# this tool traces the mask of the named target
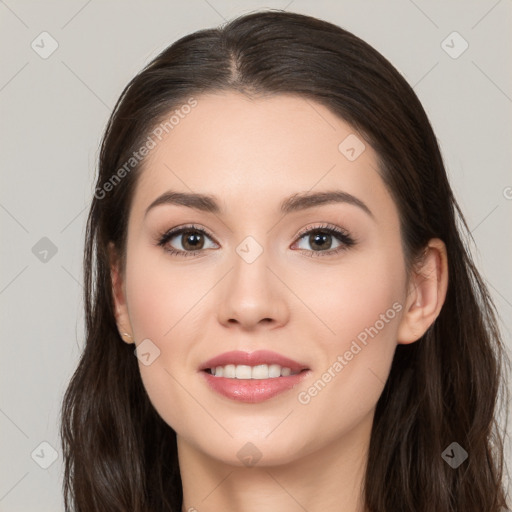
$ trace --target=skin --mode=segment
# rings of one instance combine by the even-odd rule
[[[139,363],[142,380],[156,411],[176,431],[184,496],[183,510],[212,511],[362,511],[361,491],[375,407],[387,378],[397,344],[416,342],[437,317],[445,297],[448,277],[445,245],[437,238],[430,241],[422,263],[408,274],[402,250],[397,209],[378,172],[376,153],[353,128],[321,105],[290,94],[251,99],[234,92],[197,96],[198,104],[148,155],[133,198],[128,227],[126,268],[123,273],[112,250],[112,278],[118,328],[125,342],[139,344],[148,337],[161,353],[149,366]],[[237,403],[211,391],[197,372],[201,362],[229,350],[253,351],[267,348],[308,365],[311,374],[295,388],[258,404]],[[206,238],[201,254],[193,256],[174,256],[155,243],[161,233],[189,222],[207,229],[215,239]],[[348,350],[359,334],[377,322],[394,304],[401,308],[353,358],[305,405],[298,400]],[[295,193],[344,190],[365,203],[373,215],[350,203],[324,204],[283,216],[279,209],[281,201]],[[309,235],[298,237],[300,230],[327,223],[344,228],[357,242],[336,255],[318,255],[323,250],[312,246]],[[223,212],[214,214],[172,204],[161,205],[144,214],[150,203],[167,190],[215,195]],[[357,159],[350,161],[338,149],[339,143],[353,133],[367,146]],[[252,264],[241,258],[235,248],[249,235],[264,249]],[[262,458],[252,467],[245,466],[236,454],[249,441],[256,447]],[[167,245],[184,250],[185,237],[176,236]],[[334,249],[341,244],[335,237],[328,239]]]

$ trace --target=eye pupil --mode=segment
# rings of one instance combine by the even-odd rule
[[[183,232],[183,240],[184,240],[182,244],[185,249],[189,249],[194,250],[201,249],[204,244],[204,239],[203,235],[193,231]]]
[[[331,237],[332,235],[324,233],[317,233],[310,235],[309,240],[311,247],[316,246],[321,249],[328,249],[332,246],[332,241]]]

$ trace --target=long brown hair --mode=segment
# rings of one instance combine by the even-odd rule
[[[497,512],[507,504],[503,484],[503,438],[496,418],[500,397],[507,403],[505,378],[508,361],[497,325],[495,308],[484,283],[472,261],[468,247],[469,231],[449,185],[437,141],[422,105],[404,78],[381,54],[353,34],[333,24],[304,15],[272,10],[242,16],[217,29],[202,30],[184,37],[165,49],[125,87],[108,122],[102,143],[96,187],[88,218],[84,259],[86,346],[63,399],[61,433],[65,463],[64,486],[66,510],[87,511],[181,511],[182,491],[174,430],[158,416],[143,387],[133,346],[122,342],[115,324],[108,247],[110,241],[123,255],[126,249],[127,221],[134,189],[144,161],[117,172],[144,143],[151,131],[174,109],[205,92],[236,91],[249,95],[295,94],[322,104],[354,127],[378,153],[380,173],[399,209],[404,253],[409,265],[431,238],[438,237],[446,243],[449,262],[449,284],[445,303],[436,321],[418,342],[397,346],[389,377],[375,411],[364,490],[367,509],[372,512]],[[455,441],[469,454],[459,468],[452,468],[441,455]]]

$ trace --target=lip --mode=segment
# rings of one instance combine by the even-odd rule
[[[250,403],[259,403],[274,397],[279,394],[292,389],[310,374],[311,370],[305,370],[297,374],[284,377],[280,377],[265,379],[235,379],[220,377],[216,377],[204,371],[200,372],[208,385],[212,390],[229,399],[236,401]]]
[[[255,366],[263,364],[277,364],[283,367],[287,367],[291,369],[292,373],[297,373],[310,368],[305,365],[274,352],[266,350],[259,350],[251,353],[240,351],[234,351],[226,352],[207,361],[202,364],[199,369],[200,371],[219,366],[224,366],[229,364]]]
[[[226,352],[207,361],[200,366],[199,371],[209,387],[214,391],[232,400],[249,403],[258,403],[269,399],[294,387],[311,373],[307,366],[272,351],[261,350],[250,353],[239,351]],[[222,377],[215,377],[205,370],[218,366],[224,366],[228,364],[255,366],[261,364],[277,364],[283,367],[288,367],[296,375],[264,379],[234,379]]]

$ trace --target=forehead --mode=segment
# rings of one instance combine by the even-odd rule
[[[234,92],[196,96],[197,105],[180,118],[157,144],[145,160],[135,196],[134,207],[144,208],[167,189],[216,195],[226,204],[235,203],[247,207],[252,204],[261,209],[263,203],[274,206],[287,196],[300,192],[341,189],[350,194],[365,197],[365,201],[392,201],[377,171],[377,156],[369,144],[347,123],[321,104],[299,96],[282,94],[256,99]]]

